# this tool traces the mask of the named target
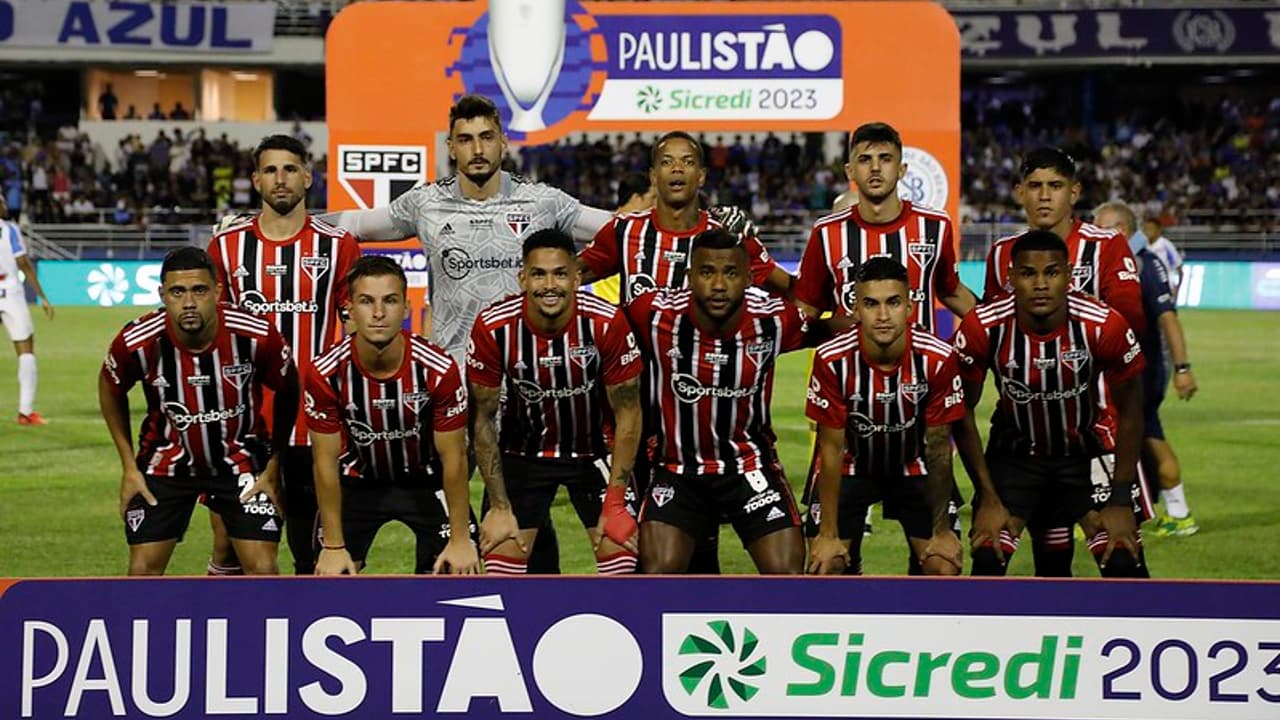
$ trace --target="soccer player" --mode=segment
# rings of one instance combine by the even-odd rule
[[[1157,491],[1166,511],[1158,519],[1154,531],[1157,536],[1193,535],[1199,530],[1186,500],[1179,461],[1165,437],[1159,413],[1169,380],[1169,368],[1162,348],[1167,345],[1173,368],[1173,385],[1180,399],[1190,400],[1198,388],[1188,357],[1185,337],[1176,312],[1176,292],[1172,286],[1172,276],[1165,265],[1148,247],[1143,247],[1135,255],[1139,270],[1145,316],[1149,319],[1147,330],[1138,336],[1147,362],[1143,375],[1144,432],[1142,457],[1146,481],[1159,486],[1148,489]],[[1129,206],[1117,201],[1101,204],[1094,212],[1094,222],[1103,228],[1116,228],[1131,236],[1136,231],[1136,218]]]
[[[924,574],[958,575],[962,567],[962,548],[949,513],[954,485],[951,448],[952,427],[966,420],[957,356],[953,348],[909,320],[915,316],[907,269],[894,259],[880,255],[860,264],[855,287],[854,327],[817,348],[807,395],[806,415],[818,425],[819,475],[816,501],[811,504],[806,532],[811,535],[809,569],[815,573],[837,573],[844,569],[859,575],[862,522],[868,506],[883,501],[900,523]],[[964,436],[973,442],[959,445],[968,465],[986,471],[975,431]]]
[[[1135,476],[1141,441],[1141,372],[1145,363],[1137,338],[1119,313],[1082,293],[1070,291],[1072,273],[1067,246],[1062,238],[1049,230],[1032,230],[1020,236],[1009,249],[1013,295],[979,306],[965,317],[954,341],[960,359],[965,403],[970,416],[979,402],[987,370],[996,377],[999,396],[992,419],[986,458],[999,503],[980,497],[975,527],[1002,527],[999,537],[977,536],[972,554],[974,575],[1004,575],[1006,558],[1016,549],[1018,537],[1027,523],[1039,522],[1043,528],[1081,524],[1104,577],[1147,577],[1135,521]],[[1115,460],[1101,473],[1094,471],[1092,460],[1111,452],[1100,437],[1096,421],[1101,378],[1106,377],[1116,413]],[[984,513],[996,513],[1000,521],[981,518]]]
[[[820,218],[812,228],[801,262],[794,290],[797,303],[811,318],[829,310],[849,315],[854,309],[857,268],[874,256],[887,255],[907,267],[910,293],[915,311],[910,320],[933,332],[935,299],[961,317],[977,303],[974,293],[960,282],[955,252],[953,223],[945,211],[918,206],[899,197],[896,186],[905,173],[900,134],[888,124],[877,122],[860,125],[851,136],[845,174],[856,189],[857,203]]]
[[[39,426],[48,423],[34,408],[38,377],[36,357],[34,353],[34,333],[30,312],[26,302],[22,280],[18,274],[20,270],[38,295],[44,314],[52,321],[55,311],[44,292],[29,257],[20,231],[16,224],[7,220],[8,206],[0,194],[0,318],[13,343],[18,359],[18,375],[19,399],[17,423],[24,426]]]
[[[625,508],[625,495],[639,447],[641,418],[638,378],[644,365],[629,324],[619,308],[581,290],[573,240],[560,230],[543,229],[525,239],[523,266],[518,276],[524,293],[494,304],[482,311],[473,328],[468,356],[468,380],[475,403],[474,445],[476,457],[491,503],[481,522],[481,547],[488,573],[525,574],[530,550],[548,516],[557,488],[563,485],[593,543],[599,574],[633,573],[636,565],[636,523]]]
[[[693,238],[707,229],[722,226],[700,207],[698,193],[704,182],[706,172],[703,149],[696,139],[684,132],[674,131],[661,136],[652,148],[650,178],[656,190],[656,202],[653,207],[617,216],[600,230],[579,256],[583,271],[583,283],[616,275],[621,278],[621,304],[629,304],[641,295],[659,288],[681,288],[685,286],[690,264],[690,248]],[[785,292],[791,285],[791,277],[779,267],[756,238],[747,235],[744,244],[750,256],[751,280],[774,292]]]
[[[776,456],[770,413],[775,357],[806,345],[807,322],[796,306],[750,286],[749,253],[739,237],[714,227],[696,236],[691,243],[688,288],[644,294],[625,308],[647,356],[656,405],[652,408],[659,432],[655,474],[643,500],[640,517],[641,569],[648,573],[686,572],[697,539],[713,534],[723,517],[733,524],[760,573],[802,573],[804,544],[793,496]]]
[[[292,349],[301,369],[339,338],[342,327],[339,312],[347,297],[346,275],[360,255],[359,246],[349,234],[307,214],[305,199],[312,180],[305,146],[291,135],[274,135],[263,139],[254,151],[255,169],[251,178],[262,200],[261,214],[216,233],[209,246],[225,301],[268,320],[280,331]],[[280,461],[284,486],[287,536],[296,574],[310,574],[314,571],[318,513],[313,474],[313,459],[305,423],[298,422]],[[215,545],[209,574],[234,574],[236,570],[223,534],[215,521]]]
[[[129,575],[162,575],[177,543],[182,539],[198,496],[205,493],[209,509],[221,517],[245,573],[276,574],[280,525],[278,487],[281,454],[292,430],[298,403],[297,375],[289,348],[278,330],[265,320],[218,302],[221,292],[210,256],[202,249],[187,247],[170,252],[162,264],[160,294],[164,307],[127,324],[111,344],[98,380],[101,411],[121,461],[120,511],[129,547]],[[130,437],[129,388],[143,382],[148,412],[141,426],[136,457]],[[273,428],[268,441],[261,405],[263,388],[274,391]]]
[[[1125,237],[1118,230],[1101,228],[1074,218],[1073,208],[1082,191],[1074,160],[1061,149],[1042,146],[1027,153],[1020,167],[1020,181],[1014,191],[1027,217],[1028,228],[1054,232],[1066,242],[1072,271],[1072,290],[1089,294],[1116,310],[1136,333],[1142,333],[1146,326],[1136,266]],[[1071,527],[1042,527],[1033,525],[1031,531],[1037,576],[1072,576],[1073,541]],[[983,300],[988,303],[1012,291],[1010,250],[1022,233],[996,240],[988,252]],[[1098,416],[1101,431],[1108,437],[1106,444],[1111,446],[1115,423],[1105,388],[1098,394],[1103,406]],[[1145,513],[1147,505],[1145,491],[1141,503]]]
[[[469,333],[480,310],[493,302],[521,291],[516,277],[521,263],[521,240],[533,231],[555,227],[585,242],[613,217],[609,212],[585,206],[560,190],[499,169],[508,145],[495,104],[485,96],[464,95],[449,110],[448,154],[457,165],[457,173],[402,194],[388,206],[371,210],[345,211],[321,216],[328,222],[349,229],[360,241],[397,240],[417,236],[423,244],[430,274],[429,301],[432,311],[430,338],[463,367]],[[558,565],[551,559],[558,556],[553,527],[547,526],[531,569],[536,572],[558,572]]]
[[[1184,258],[1182,254],[1172,242],[1163,233],[1163,226],[1159,217],[1148,217],[1143,222],[1143,233],[1147,239],[1147,248],[1153,255],[1164,263],[1165,269],[1169,277],[1169,284],[1176,299],[1180,287],[1183,273]]]
[[[360,257],[345,278],[354,333],[316,357],[306,370],[304,411],[313,449],[316,491],[324,534],[315,574],[354,573],[364,566],[375,535],[384,524],[397,519],[411,528],[417,538],[415,573],[444,572],[469,575],[479,571],[479,558],[471,538],[466,449],[467,397],[457,365],[444,350],[401,328],[408,313],[407,280],[401,267],[388,257]]]

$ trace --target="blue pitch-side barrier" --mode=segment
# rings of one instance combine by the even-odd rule
[[[0,718],[208,717],[379,718],[405,717],[666,718],[675,716],[881,718],[1080,718],[1273,720],[1280,715],[1280,583],[1043,581],[1036,580],[787,578],[635,578],[272,578],[0,581]]]

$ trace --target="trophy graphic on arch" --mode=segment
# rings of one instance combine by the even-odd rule
[[[565,30],[564,17],[566,0],[489,0],[488,44],[491,67],[512,114],[510,129],[525,133],[544,129],[546,125],[542,114],[562,67],[565,50]]]

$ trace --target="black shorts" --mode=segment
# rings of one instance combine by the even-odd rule
[[[1156,359],[1151,361],[1158,366],[1152,369],[1151,365],[1142,373],[1143,385],[1144,438],[1164,440],[1165,436],[1159,414],[1159,409],[1164,399],[1169,379],[1163,368],[1163,363],[1161,359]]]
[[[1114,469],[1114,455],[1097,458],[1080,457],[1058,458],[1020,457],[987,451],[986,457],[993,483],[1004,505],[1011,515],[1026,520],[1028,525],[1040,528],[1069,527],[1090,511],[1103,509],[1110,497],[1110,484]],[[1135,514],[1141,517],[1138,484],[1135,482],[1132,500]]]
[[[844,476],[841,480],[839,507],[837,522],[839,536],[843,541],[862,537],[867,508],[882,502],[884,517],[899,520],[907,537],[929,539],[933,534],[933,516],[929,505],[926,488],[927,476],[909,476],[877,480],[873,478]],[[815,492],[806,512],[804,529],[806,537],[816,537],[821,517],[821,508]],[[953,530],[959,531],[958,504],[953,500],[948,503],[948,512]]]
[[[443,490],[398,485],[370,484],[357,481],[344,484],[342,490],[342,516],[344,540],[352,560],[358,563],[365,562],[374,539],[381,527],[390,521],[400,521],[412,530],[416,538],[415,573],[431,573],[436,559],[452,535]],[[469,530],[473,542],[479,541],[475,516],[471,512]]]
[[[781,472],[771,466],[745,475],[710,475],[698,476],[676,475],[663,468],[658,468],[643,501],[639,522],[657,521],[676,526],[695,538],[705,538],[715,533],[722,520],[731,523],[745,546],[766,535],[777,531],[800,526],[800,520],[791,489]]]
[[[584,528],[594,528],[598,524],[610,468],[605,460],[544,458],[528,458],[504,454],[502,460],[507,494],[520,529],[538,529],[548,522],[551,506],[559,487],[564,486],[568,492],[569,498]]]
[[[125,518],[125,535],[129,545],[182,539],[188,526],[195,503],[204,495],[203,502],[224,521],[229,538],[245,540],[279,542],[284,521],[271,502],[261,495],[246,503],[240,503],[239,494],[254,483],[254,475],[245,473],[237,477],[231,476],[216,478],[175,478],[145,475],[147,486],[158,502],[156,506],[149,506],[141,496],[135,496],[127,506]]]
[[[804,505],[811,510],[818,502],[818,479],[819,467],[818,448],[815,440],[811,456],[808,475],[802,498]],[[965,499],[953,479],[952,494],[948,512],[954,529],[959,533],[959,509],[965,505]],[[897,516],[899,503],[892,498],[878,498],[867,503],[868,507],[884,499],[882,513],[884,518],[890,520],[901,519]],[[845,535],[845,525],[840,526],[840,538],[847,539],[854,535]],[[806,518],[806,537],[813,537],[817,533],[809,534],[809,522]],[[846,505],[842,494],[841,507],[842,522],[845,515],[843,509]],[[863,523],[865,519],[865,507],[864,506],[862,519],[856,522]],[[861,524],[856,534],[861,534]]]

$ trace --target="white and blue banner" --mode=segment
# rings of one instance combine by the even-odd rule
[[[0,0],[0,46],[81,49],[127,50],[131,52],[164,51],[215,53],[266,53],[272,49],[276,3],[272,2],[203,2],[188,0],[163,2],[84,0]]]
[[[21,580],[0,588],[0,718],[392,718],[396,717],[539,718],[799,717],[818,718],[991,718],[1175,720],[1214,718],[1273,720],[1280,715],[1280,583],[1046,581],[1005,579],[699,578],[469,578],[424,577]]]

